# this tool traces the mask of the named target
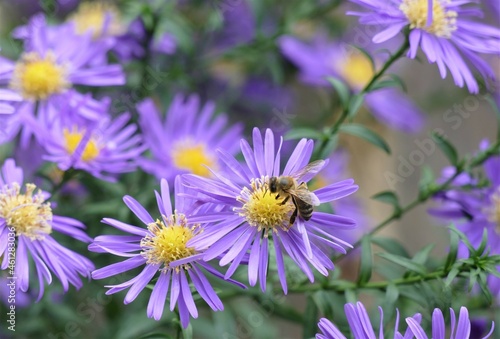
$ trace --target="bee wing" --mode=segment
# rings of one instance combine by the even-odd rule
[[[311,205],[316,206],[320,205],[320,202],[318,198],[315,194],[311,192],[306,189],[293,189],[288,192],[293,196],[302,201]]]
[[[291,176],[298,181],[305,175],[308,174],[313,174],[313,175],[317,173],[324,167],[325,161],[323,160],[319,160],[312,162],[296,172],[289,175]]]

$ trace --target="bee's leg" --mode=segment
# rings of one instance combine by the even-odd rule
[[[293,205],[294,203],[295,208],[290,218],[289,225],[290,228],[294,223],[296,219],[298,212],[298,207],[295,201],[295,199],[292,199]]]
[[[290,197],[290,195],[289,195],[279,204],[282,205],[283,205],[287,203]]]
[[[280,196],[278,193],[275,198],[277,201],[280,197]]]

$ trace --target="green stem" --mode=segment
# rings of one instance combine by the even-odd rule
[[[325,157],[324,151],[328,142],[338,131],[343,122],[347,119],[348,116],[352,116],[356,112],[350,112],[350,108],[353,102],[352,101],[358,97],[370,92],[370,91],[379,78],[383,76],[389,67],[402,56],[407,50],[409,46],[409,41],[407,36],[405,41],[397,51],[392,55],[378,72],[374,74],[372,78],[359,93],[350,97],[348,103],[343,110],[339,118],[333,125],[330,129],[327,136],[322,141],[317,153],[321,158]]]
[[[423,275],[411,276],[392,280],[371,282],[365,284],[361,284],[345,281],[329,281],[328,284],[318,284],[298,286],[297,288],[290,288],[290,292],[295,293],[311,292],[321,290],[331,290],[342,293],[348,290],[357,290],[361,289],[370,290],[385,290],[390,285],[407,285],[415,283],[441,279],[447,277],[450,272],[451,271],[442,269]],[[460,273],[469,272],[474,270],[477,268],[464,263],[459,267]]]
[[[425,192],[421,192],[417,198],[407,205],[401,208],[397,208],[390,216],[373,228],[370,232],[363,236],[363,238],[372,236],[384,228],[392,222],[399,219],[409,211],[423,203],[435,195],[435,194],[448,188],[457,177],[466,171],[469,171],[478,166],[479,166],[492,156],[498,154],[500,151],[500,139],[485,150],[474,157],[465,165],[456,167],[455,173],[443,183],[439,185],[430,187]],[[359,239],[353,246],[353,248],[349,249],[346,254],[339,255],[332,260],[338,261],[357,248],[361,245],[362,239]]]

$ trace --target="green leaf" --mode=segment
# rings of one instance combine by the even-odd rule
[[[453,267],[450,272],[449,272],[447,277],[444,282],[446,287],[450,286],[453,281],[457,276],[460,272],[460,269],[457,267]]]
[[[388,154],[392,153],[388,145],[379,135],[362,125],[352,123],[354,124],[346,124],[339,127],[340,131],[363,139],[384,150]]]
[[[430,244],[424,247],[424,248],[414,255],[412,261],[418,264],[426,265],[425,264],[430,254],[430,253],[435,246],[434,244]]]
[[[392,191],[385,191],[377,193],[373,197],[372,195],[372,199],[380,201],[384,203],[392,205],[396,208],[400,208],[399,200],[397,195]]]
[[[399,294],[399,290],[395,284],[391,283],[389,283],[389,284],[387,287],[385,301],[390,304],[392,305],[393,304],[398,300]]]
[[[349,303],[356,303],[358,300],[356,293],[357,292],[353,289],[346,289],[345,292],[346,302]]]
[[[342,81],[336,78],[332,77],[327,77],[327,81],[333,86],[336,91],[339,97],[339,99],[343,108],[346,109],[348,106],[350,95],[350,90],[348,86]]]
[[[322,132],[312,128],[302,127],[304,128],[294,128],[287,132],[284,137],[285,140],[289,140],[305,138],[319,140],[317,139],[322,139],[324,136]]]
[[[373,260],[371,248],[371,242],[369,236],[364,236],[361,241],[361,258],[359,274],[358,280],[358,284],[362,286],[370,280],[372,274],[373,264]]]
[[[326,317],[330,317],[333,316],[333,305],[331,296],[329,291],[319,290],[321,291],[316,291],[312,296],[318,308],[322,315]]]
[[[458,250],[459,240],[459,238],[457,234],[453,232],[450,232],[450,246],[448,255],[446,259],[445,266],[444,266],[446,271],[447,270],[456,262]]]
[[[385,79],[377,81],[374,85],[371,86],[370,91],[371,92],[380,89],[393,87],[398,88],[404,91],[405,91],[405,87],[404,84],[400,78],[392,78],[390,79]]]
[[[320,154],[320,158],[324,159],[329,157],[330,154],[335,150],[338,145],[338,136],[337,134],[333,136],[331,136],[323,150],[322,154]],[[317,143],[318,147],[320,144],[321,143]]]
[[[410,259],[400,256],[388,253],[377,253],[379,256],[396,264],[405,268],[409,270],[423,275],[426,274],[426,267],[421,264],[416,263],[414,262]]]
[[[457,166],[458,164],[458,155],[456,150],[454,146],[446,139],[441,135],[437,133],[433,132],[432,137],[436,144],[441,150],[448,159],[452,165]]]
[[[348,110],[348,117],[353,118],[359,110],[363,104],[364,102],[364,94],[356,94],[352,96],[351,95],[351,99],[349,103]]]
[[[478,284],[483,294],[486,299],[488,304],[491,304],[493,300],[493,297],[489,287],[488,288],[487,280],[487,276],[485,272],[482,272],[478,274]]]
[[[307,300],[306,307],[303,319],[303,338],[308,339],[314,336],[317,331],[317,323],[319,315],[318,308],[312,296],[308,296]]]
[[[386,251],[390,253],[408,258],[409,258],[409,255],[405,248],[397,241],[393,239],[384,237],[372,237],[372,242]]]
[[[475,250],[471,243],[470,242],[467,236],[456,228],[454,225],[449,226],[449,228],[451,231],[458,235],[458,236],[463,243],[468,249],[471,254],[475,252]]]
[[[480,256],[483,254],[488,244],[488,233],[486,228],[484,228],[483,232],[482,239],[481,243],[477,250],[475,251],[474,255],[479,257]]]

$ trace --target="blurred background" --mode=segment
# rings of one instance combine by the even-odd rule
[[[105,2],[116,6],[124,25],[141,19],[152,39],[160,44],[166,35],[175,40],[175,49],[123,62],[127,73],[127,85],[123,88],[95,92],[96,96],[111,96],[113,113],[134,110],[134,104],[149,95],[165,110],[175,93],[198,93],[203,99],[216,102],[218,111],[227,113],[231,122],[243,121],[247,137],[253,127],[270,127],[278,133],[285,134],[293,127],[309,127],[319,130],[331,125],[339,111],[338,99],[330,86],[312,85],[300,77],[304,70],[284,49],[281,38],[286,36],[310,43],[320,38],[343,45],[359,45],[384,59],[383,49],[394,51],[399,45],[375,46],[369,40],[375,34],[365,27],[358,26],[356,18],[344,14],[353,7],[344,1],[310,1],[232,0],[130,1]],[[333,155],[331,162],[345,161],[345,169],[340,176],[354,178],[360,189],[356,194],[361,231],[365,231],[391,214],[393,207],[371,199],[378,192],[388,190],[397,191],[403,205],[415,199],[423,171],[430,171],[437,177],[448,162],[430,138],[430,132],[437,131],[445,134],[461,154],[473,154],[482,140],[495,138],[497,125],[494,111],[482,95],[471,96],[466,89],[457,88],[449,77],[442,80],[435,65],[429,64],[422,54],[418,60],[401,59],[389,70],[402,79],[406,87],[406,95],[423,112],[425,126],[411,133],[399,131],[379,122],[365,106],[355,119],[381,135],[390,146],[391,155],[353,136],[341,136],[339,146],[349,156],[338,160]],[[146,317],[145,310],[148,296],[143,294],[131,305],[123,305],[123,293],[111,296],[104,295],[106,281],[91,281],[81,290],[62,295],[60,286],[54,284],[41,302],[35,305],[30,297],[27,308],[19,311],[17,338],[137,338],[154,333],[172,331],[171,315],[164,314],[165,321],[156,322]],[[284,296],[278,291],[262,297],[234,297],[225,302],[225,312],[202,312],[199,319],[192,321],[195,338],[302,338],[302,325],[278,316],[282,304],[292,305],[300,315],[307,306],[304,294]],[[127,213],[121,203],[121,195],[130,194],[142,202],[150,200],[155,180],[143,174],[125,176],[122,184],[102,183],[93,178],[82,178],[81,182],[91,192],[102,190],[106,195],[98,202],[67,197],[60,204],[60,214],[72,216],[85,222],[92,236],[110,231],[98,222],[103,217],[121,217]],[[22,44],[10,35],[15,28],[26,24],[33,13],[44,12],[52,24],[63,22],[76,13],[80,0],[0,0],[0,43],[2,56],[16,60],[22,50]],[[425,212],[432,203],[417,208],[385,229],[382,235],[399,239],[410,254],[431,243],[436,245],[432,252],[438,257],[447,253],[448,233],[444,223],[431,217]],[[140,88],[145,64],[152,73],[166,74],[154,89],[145,92]],[[338,263],[344,277],[355,276],[357,268],[356,252]],[[391,109],[391,99],[387,96],[386,114],[396,116],[403,114],[396,105]],[[95,258],[98,267],[114,262],[115,258],[98,258],[96,253],[89,254],[89,258]],[[16,151],[12,145],[2,146],[0,156],[2,160]],[[486,21],[498,25],[498,17],[485,6]],[[500,63],[497,57],[488,60],[500,77]],[[2,323],[0,337],[10,337]],[[86,253],[85,245],[81,245],[80,252]]]

